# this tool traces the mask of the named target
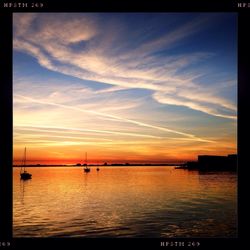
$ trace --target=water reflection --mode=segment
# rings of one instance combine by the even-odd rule
[[[81,168],[68,168],[59,167],[44,168],[33,168],[34,178],[28,182],[24,182],[21,189],[16,168],[14,172],[14,237],[21,237],[29,236],[36,237],[52,237],[56,236],[73,237],[236,237],[236,206],[237,202],[236,191],[237,180],[235,173],[221,173],[208,174],[166,167],[104,167],[99,171],[92,171],[88,173],[84,173]]]
[[[24,200],[25,190],[25,185],[27,185],[27,181],[31,181],[30,180],[24,181],[20,179],[20,200],[22,204],[24,204]]]

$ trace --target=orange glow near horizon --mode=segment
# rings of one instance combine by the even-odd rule
[[[88,148],[88,152],[87,163],[90,164],[104,164],[105,162],[109,164],[120,163],[122,164],[127,163],[143,164],[144,163],[153,163],[157,164],[166,163],[180,163],[188,161],[193,161],[197,160],[198,155],[206,154],[211,155],[223,155],[233,154],[237,153],[233,150],[230,151],[225,149],[219,150],[216,148],[212,150],[196,148],[192,147],[193,148],[178,148],[178,152],[176,149],[168,150],[168,154],[160,153],[156,151],[142,150],[138,151],[140,154],[136,152],[129,151],[127,146],[122,147],[118,149],[114,143],[114,150],[105,152],[104,150],[98,146],[96,147]],[[49,165],[47,164],[56,165],[76,164],[78,163],[85,164],[85,153],[87,148],[83,148],[81,153],[78,146],[74,147],[64,146],[65,147],[39,148],[27,147],[27,164],[42,164]],[[15,165],[20,165],[23,158],[23,147],[19,147],[14,150],[15,159],[13,159]],[[182,151],[182,155],[178,153],[179,150]]]

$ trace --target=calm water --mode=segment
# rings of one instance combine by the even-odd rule
[[[155,237],[237,237],[237,177],[235,173],[210,173],[202,174],[197,171],[190,171],[178,169],[171,167],[100,167],[99,173],[94,166],[90,173],[84,173],[82,168],[73,167],[27,168],[33,175],[31,180],[21,181],[18,168],[14,168],[14,193],[13,200],[14,210],[13,225],[13,237]]]

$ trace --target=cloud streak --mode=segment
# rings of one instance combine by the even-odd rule
[[[174,105],[181,106],[217,117],[229,119],[236,119],[236,106],[233,102],[218,95],[217,90],[214,86],[203,89],[200,82],[195,80],[201,76],[191,69],[185,73],[185,69],[191,65],[206,61],[214,55],[209,52],[196,52],[179,55],[171,55],[165,54],[161,57],[154,55],[159,51],[168,49],[182,42],[189,37],[203,29],[209,19],[201,17],[182,24],[173,29],[167,29],[165,35],[150,39],[139,45],[132,42],[125,41],[119,36],[119,32],[112,29],[113,34],[109,34],[109,26],[103,28],[96,15],[87,14],[83,15],[59,14],[27,14],[16,13],[14,20],[14,38],[13,45],[15,50],[24,52],[36,58],[41,66],[47,69],[84,80],[88,80],[111,85],[109,89],[99,91],[99,94],[107,92],[119,91],[125,89],[144,89],[152,92],[152,97],[159,103],[166,105]],[[114,45],[118,43],[120,47],[132,47],[132,49],[118,52],[113,57]],[[141,126],[146,126],[131,120],[126,121]],[[110,35],[114,38],[110,43],[104,41],[110,41]],[[33,27],[35,22],[38,28]],[[122,26],[118,28],[123,30]]]
[[[164,104],[168,104],[180,106],[185,106],[191,109],[203,112],[211,115],[220,117],[225,118],[237,120],[237,116],[235,115],[229,115],[223,114],[220,111],[221,108],[227,109],[230,113],[233,109],[236,113],[236,108],[230,103],[229,103],[225,100],[221,100],[220,106],[216,106],[217,102],[218,102],[219,98],[215,98],[212,96],[210,96],[211,97],[210,101],[210,105],[208,105],[207,100],[209,100],[204,97],[210,97],[208,96],[210,95],[203,94],[205,95],[198,95],[200,94],[195,95],[195,100],[192,99],[191,94],[189,99],[188,94],[184,95],[177,95],[173,96],[166,93],[157,92],[153,94],[153,98],[159,102]],[[212,104],[216,104],[214,108]]]
[[[55,133],[59,133],[57,132],[62,131],[83,132],[87,132],[101,134],[108,134],[126,136],[139,137],[148,138],[159,139],[162,137],[158,137],[156,136],[143,134],[137,133],[130,133],[117,131],[105,130],[90,129],[82,128],[71,128],[67,127],[49,126],[36,126],[25,124],[18,124],[20,125],[16,125],[15,128],[20,128],[23,130],[32,131],[36,130],[37,131],[51,132],[52,131]]]
[[[48,105],[49,105],[66,109],[74,110],[79,112],[93,114],[98,116],[107,118],[111,118],[115,121],[124,122],[132,124],[143,127],[145,127],[170,133],[176,134],[182,136],[187,137],[195,141],[206,142],[210,142],[208,143],[214,142],[209,140],[208,140],[197,137],[195,135],[171,129],[165,127],[157,126],[150,124],[134,120],[121,117],[114,115],[99,112],[90,110],[84,110],[80,108],[73,106],[55,103],[41,100],[33,99],[33,98],[20,95],[14,95],[17,97],[22,98],[26,100],[30,103],[31,102],[39,104]],[[119,133],[117,132],[112,132],[115,133]]]

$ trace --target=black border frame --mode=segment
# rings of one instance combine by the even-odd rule
[[[244,193],[247,189],[246,183],[247,173],[247,157],[248,153],[245,145],[249,142],[247,131],[249,124],[247,110],[250,106],[248,97],[250,81],[248,63],[250,59],[250,39],[248,34],[250,21],[250,2],[240,2],[239,0],[220,0],[214,1],[202,0],[147,0],[134,2],[130,1],[95,0],[89,1],[70,0],[69,2],[65,2],[57,0],[26,1],[0,0],[0,113],[1,120],[0,141],[0,247],[7,248],[11,247],[18,248],[26,247],[34,249],[37,247],[48,247],[87,248],[87,246],[93,248],[113,248],[115,249],[133,247],[154,249],[175,248],[199,248],[208,248],[221,247],[226,248],[230,246],[234,249],[240,249],[246,243],[247,233],[244,229],[244,222],[247,214],[245,213],[243,208],[248,206],[244,202]],[[12,110],[12,12],[234,12],[238,13],[238,167],[238,238],[172,238],[168,239],[162,238],[132,238],[128,239],[106,238],[97,238],[93,239],[85,238],[12,238],[12,127],[13,123]],[[5,2],[25,2],[29,4],[31,2],[37,2],[45,4],[43,8],[31,8],[30,5],[26,8],[2,7]],[[185,242],[185,247],[167,246],[161,246],[161,242]],[[201,246],[191,247],[187,247],[187,242],[199,242]],[[242,3],[247,3],[243,8]]]

